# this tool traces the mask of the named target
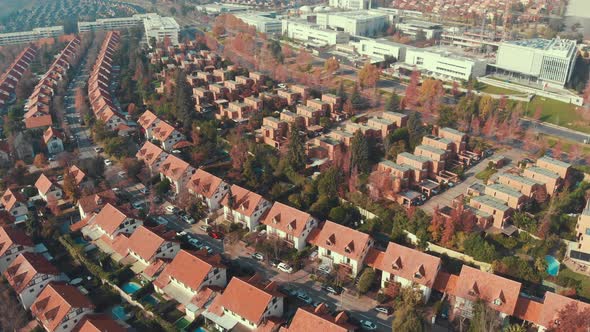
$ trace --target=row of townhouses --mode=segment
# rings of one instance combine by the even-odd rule
[[[37,51],[36,47],[32,46],[28,46],[20,53],[6,70],[2,76],[0,76],[0,107],[3,108],[14,99],[14,95],[16,87],[20,80],[27,71],[29,67],[35,58]]]

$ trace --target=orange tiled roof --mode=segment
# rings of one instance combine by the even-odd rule
[[[25,119],[25,125],[27,129],[36,128],[47,126],[51,126],[52,124],[52,119],[50,115],[44,115],[40,116],[34,117],[29,117]]]
[[[95,217],[95,225],[99,226],[109,234],[113,234],[119,227],[129,216],[112,205],[107,203]]]
[[[310,308],[298,308],[287,330],[285,331],[294,332],[321,331],[324,332],[343,332],[352,331],[357,328],[348,323],[346,314],[342,313],[334,317],[328,313],[324,304],[320,304],[316,309]]]
[[[69,173],[74,179],[76,184],[81,184],[84,180],[86,176],[86,175],[80,168],[75,165],[72,165],[69,169]]]
[[[183,160],[173,155],[169,155],[161,165],[160,171],[163,175],[172,179],[176,181],[180,180],[185,174],[185,172],[189,169],[190,165]]]
[[[440,258],[391,242],[390,241],[380,265],[376,268],[410,281],[432,288],[435,282],[436,277],[441,264]]]
[[[9,188],[9,190],[8,188],[0,199],[0,203],[4,206],[6,210],[10,211],[18,201],[22,203],[26,202],[26,198],[18,192],[15,191]]]
[[[369,245],[371,240],[369,235],[342,225],[340,225],[330,221],[326,221],[321,228],[313,231],[309,234],[308,241],[311,243],[320,247],[326,248],[332,251],[356,261],[358,261],[362,258],[363,254]]]
[[[33,247],[33,243],[31,239],[25,233],[18,229],[9,227],[0,227],[0,257],[4,256],[7,250],[13,245],[20,245],[26,247]]]
[[[50,140],[51,138],[56,137],[62,139],[63,139],[62,133],[56,129],[52,128],[54,127],[49,127],[44,133],[43,135],[43,139],[46,145]]]
[[[156,120],[159,120],[158,116],[149,110],[146,110],[138,119],[138,123],[145,129],[149,128]]]
[[[116,204],[117,200],[116,194],[110,188],[108,190],[82,197],[78,201],[78,206],[82,208],[85,213],[95,212],[99,212],[99,209],[108,203],[112,204]]]
[[[144,162],[148,165],[152,165],[156,161],[157,161],[159,156],[163,153],[167,155],[161,148],[150,142],[146,141],[139,151],[136,153],[136,157]]]
[[[229,208],[240,213],[245,216],[251,216],[255,212],[257,207],[263,199],[261,195],[255,193],[236,185],[231,185],[231,192],[234,197],[234,202],[233,206]],[[224,206],[228,206],[228,200],[229,192],[222,200],[221,204]]]
[[[209,257],[198,253],[193,253],[185,250],[181,250],[172,261],[163,271],[154,283],[161,289],[165,287],[169,283],[171,278],[173,278],[195,292],[198,291],[205,278],[213,267],[222,267],[221,261],[221,257],[217,255]]]
[[[81,293],[78,289],[73,286],[68,285],[64,283],[49,283],[39,295],[31,307],[31,314],[35,317],[51,332],[57,330],[62,321],[72,309],[90,309],[95,308],[88,298]]]
[[[165,141],[176,129],[171,125],[164,121],[160,121],[153,129],[152,131],[154,138],[155,138],[160,141]]]
[[[51,275],[58,276],[61,272],[55,267],[40,254],[26,252],[19,255],[12,263],[4,273],[4,275],[8,282],[17,294],[19,294],[26,289],[29,284],[33,279],[42,275]]]
[[[71,332],[123,332],[128,331],[121,326],[114,320],[109,316],[105,314],[93,314],[91,315],[86,315],[74,328]]]
[[[579,301],[551,292],[546,292],[541,310],[536,323],[546,328],[550,328],[553,323],[558,316],[559,312],[565,308],[568,305],[572,303],[576,304],[578,312],[585,310],[590,310],[590,304]]]
[[[163,234],[157,229],[150,229],[144,226],[139,226],[129,238],[129,251],[133,252],[143,259],[149,262],[154,256],[159,248],[164,244],[171,241],[169,234]]]
[[[55,184],[43,173],[42,173],[35,183],[35,186],[41,194],[46,194],[50,191],[51,187]]]
[[[300,237],[303,231],[311,226],[310,224],[313,219],[310,214],[284,204],[279,202],[275,202],[265,217],[261,222],[266,225],[292,235],[295,237]]]
[[[222,183],[222,179],[202,169],[198,169],[193,175],[188,183],[188,189],[194,192],[207,198],[211,198],[217,190]]]

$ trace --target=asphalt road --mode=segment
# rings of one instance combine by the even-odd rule
[[[537,132],[544,134],[558,137],[577,142],[582,144],[586,140],[590,141],[590,134],[587,134],[569,129],[564,127],[559,126],[544,122],[538,122],[531,119],[521,118],[520,123],[523,128],[531,128]]]

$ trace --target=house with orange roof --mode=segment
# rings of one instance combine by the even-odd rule
[[[85,187],[86,186],[89,179],[83,171],[77,166],[73,165],[68,168],[68,173],[73,179],[76,185],[77,185],[81,187]]]
[[[3,275],[6,279],[17,295],[19,300],[25,309],[28,309],[43,289],[49,282],[62,280],[60,276],[61,272],[46,259],[43,255],[35,253],[26,252],[19,255],[6,270]]]
[[[38,191],[40,197],[46,202],[48,201],[49,197],[51,197],[57,200],[62,199],[63,195],[63,192],[60,186],[51,180],[43,173],[42,173],[35,183],[35,187]]]
[[[307,243],[307,238],[311,231],[318,226],[318,221],[309,214],[279,202],[275,202],[261,223],[266,225],[267,237],[280,239],[285,242],[288,246],[300,251],[304,249]]]
[[[82,197],[78,200],[77,205],[81,219],[86,218],[89,214],[93,213],[97,213],[108,203],[116,205],[118,201],[118,198],[114,191],[110,189],[94,194],[89,195]]]
[[[162,120],[155,114],[151,111],[150,110],[146,110],[138,119],[138,123],[142,128],[146,137],[149,141],[153,136],[153,130]]]
[[[270,202],[258,194],[236,185],[232,185],[222,200],[221,204],[224,210],[224,218],[228,221],[241,224],[252,232],[259,224],[259,221],[262,216],[271,206]]]
[[[518,315],[522,313],[517,312],[516,316],[526,321],[533,323],[537,326],[539,332],[543,332],[552,329],[559,330],[559,312],[563,310],[570,310],[575,309],[579,312],[584,312],[584,310],[590,310],[590,304],[548,291],[545,294],[542,302],[540,303],[529,300],[525,310],[524,315]],[[521,306],[521,302],[528,302],[520,298],[519,301],[519,307]]]
[[[166,266],[162,272],[154,282],[154,288],[158,293],[165,294],[186,306],[198,302],[196,298],[203,288],[214,286],[222,288],[226,286],[227,282],[227,269],[221,262],[221,256],[217,254],[213,256],[209,256],[203,252],[190,252],[182,249],[171,262]]]
[[[410,248],[391,242],[390,242],[385,252],[379,254],[380,257],[376,260],[374,268],[382,271],[381,287],[384,288],[391,282],[399,283],[403,287],[410,287],[417,286],[423,295],[424,303],[428,301],[434,284],[441,267],[441,258],[427,254],[415,249]]]
[[[143,221],[142,221],[130,213],[107,203],[93,218],[89,223],[98,232],[91,238],[94,240],[102,236],[105,236],[113,241],[116,236],[123,233],[126,234],[131,234],[136,231],[136,229],[143,225]]]
[[[263,283],[261,275],[255,275],[248,279],[243,279],[236,277],[232,278],[223,293],[215,298],[209,307],[203,312],[202,316],[220,331],[228,331],[233,329],[254,330],[261,328],[267,324],[272,323],[283,315],[283,303],[284,297],[277,289],[278,285],[274,282]]]
[[[363,267],[365,258],[374,242],[370,235],[361,232],[353,229],[327,220],[323,225],[313,231],[308,238],[308,242],[318,247],[318,257],[326,264],[338,264],[349,268],[352,276],[356,276]]]
[[[348,322],[348,315],[343,311],[334,316],[329,313],[329,310],[325,304],[321,303],[316,307],[302,307],[298,308],[288,327],[283,327],[278,331],[285,332],[306,332],[311,331],[334,332],[352,332],[358,330],[358,327]]]
[[[136,154],[136,158],[144,162],[152,174],[159,172],[161,165],[168,156],[169,154],[156,145],[150,142],[151,141],[146,141]]]
[[[168,123],[164,121],[160,121],[152,130],[152,139],[156,139],[161,143],[161,147],[165,150],[168,151],[172,150],[174,145],[180,141],[186,140],[186,137],[179,131],[174,127]]]
[[[0,273],[4,273],[8,267],[21,253],[34,252],[34,245],[30,237],[20,230],[12,227],[0,227]]]
[[[164,231],[164,230],[156,228],[148,228],[144,226],[139,226],[137,230],[129,237],[128,246],[128,254],[142,263],[147,267],[157,259],[170,260],[174,258],[180,249],[180,243],[174,239],[174,233]]]
[[[188,191],[203,201],[210,211],[216,211],[220,206],[220,202],[229,190],[229,185],[220,178],[202,169],[198,169],[191,177],[187,185]]]
[[[0,198],[0,205],[8,212],[10,216],[14,218],[16,224],[26,222],[28,219],[27,213],[28,215],[27,199],[19,192],[15,190],[8,188]]]
[[[63,140],[63,133],[60,131],[50,126],[43,134],[43,140],[47,148],[49,154],[52,155],[60,153],[64,151]]]
[[[179,158],[174,155],[170,154],[165,160],[162,164],[159,171],[162,180],[167,179],[171,182],[172,189],[174,193],[178,194],[183,190],[184,190],[186,185],[192,176],[196,171],[196,169],[183,160]]]
[[[30,308],[32,315],[46,331],[51,332],[57,331],[62,332],[68,332],[73,331],[77,324],[87,315],[93,312],[94,306],[90,300],[75,287],[64,283],[58,283],[54,282],[48,284],[39,295]]]
[[[73,332],[124,332],[128,330],[119,324],[107,314],[89,314],[82,318],[73,330]]]
[[[473,307],[476,302],[481,300],[490,308],[498,312],[502,319],[514,315],[518,298],[522,287],[521,283],[479,270],[463,264],[452,294],[455,298],[454,313],[460,316],[470,318],[473,316]]]

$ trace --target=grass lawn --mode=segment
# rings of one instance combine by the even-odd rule
[[[483,83],[478,83],[478,91],[491,94],[502,95],[513,95],[524,94],[524,93],[504,88],[494,86],[485,84]]]
[[[562,267],[562,268],[559,272],[559,277],[566,277],[581,281],[581,286],[578,295],[586,299],[590,299],[590,277],[580,274],[576,273],[569,269],[564,267]]]
[[[538,96],[535,96],[528,106],[527,113],[528,117],[532,117],[539,106],[542,110],[541,115],[541,121],[552,123],[558,125],[590,134],[590,123],[584,121],[576,111],[576,107],[575,105],[562,102]]]
[[[480,172],[475,175],[476,178],[485,182],[494,174],[498,171],[494,168],[486,168],[486,169]]]
[[[586,144],[581,144],[577,142],[560,138],[553,136],[546,135],[549,146],[549,147],[553,148],[557,143],[559,140],[562,144],[562,147],[564,151],[569,151],[573,145],[578,145],[581,149],[582,154],[585,155],[589,155],[590,153],[590,146]]]

